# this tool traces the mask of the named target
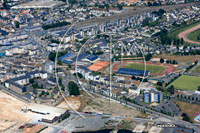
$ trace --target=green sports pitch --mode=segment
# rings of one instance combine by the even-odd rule
[[[184,76],[182,76],[173,82],[172,84],[172,86],[173,84],[175,89],[186,90],[197,90],[198,86],[200,86],[200,77],[192,76],[182,75]]]
[[[153,66],[150,64],[146,64],[146,71],[150,71],[150,73],[159,74],[163,73],[164,69],[165,71],[167,67],[159,65],[157,65],[153,64]],[[126,68],[140,70],[144,70],[145,68],[143,63],[130,63],[126,65],[121,68]]]
[[[188,33],[190,34],[186,36],[191,40],[198,42],[200,42],[200,29],[194,31],[190,33]]]

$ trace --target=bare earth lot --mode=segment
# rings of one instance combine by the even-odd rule
[[[177,103],[182,112],[187,114],[191,119],[192,121],[196,123],[194,120],[195,116],[196,118],[195,113],[200,110],[200,106],[196,104],[192,104],[184,102],[179,101],[175,101],[176,103],[176,105]]]
[[[186,62],[190,63],[194,63],[195,61],[200,59],[200,55],[194,55],[186,56],[174,55],[170,55],[170,60],[175,60],[179,62],[181,62],[188,63]],[[157,55],[153,57],[158,58],[169,59],[169,55]]]
[[[62,101],[59,105],[56,106],[59,108],[70,110],[75,109],[73,110],[77,110],[75,111],[79,110],[81,104],[80,97],[80,96],[75,97],[77,96],[69,96],[71,97],[66,97],[66,101]]]
[[[20,112],[21,107],[26,104],[11,96],[1,91],[0,92],[0,132],[10,127],[10,126],[14,126],[13,127],[12,129],[18,127],[22,124],[28,122],[32,117],[22,114]]]
[[[131,108],[125,107],[125,106],[118,103],[110,102],[109,100],[99,97],[95,95],[94,94],[95,98],[92,98],[88,96],[84,93],[81,101],[83,101],[82,106],[82,110],[80,111],[97,112],[111,114],[115,116],[125,116],[129,117],[142,116],[147,117],[147,115],[142,114],[139,110],[133,109],[129,109]]]

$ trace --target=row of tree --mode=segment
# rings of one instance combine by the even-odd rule
[[[69,22],[64,21],[62,22],[58,22],[50,24],[44,24],[43,23],[42,28],[45,30],[53,28],[60,27],[72,24]]]
[[[79,88],[75,82],[71,81],[70,81],[68,85],[68,90],[69,88],[68,92],[69,90],[70,95],[75,95],[76,96],[80,95],[80,93]]]
[[[55,61],[56,56],[56,52],[50,52],[49,57],[48,56],[49,60],[54,61]],[[58,58],[68,53],[68,51],[64,50],[65,51],[58,52],[57,58]]]

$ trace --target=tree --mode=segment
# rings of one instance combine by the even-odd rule
[[[59,78],[58,82],[60,87],[61,85],[62,87],[62,78]]]
[[[200,91],[200,86],[198,86],[198,91]]]
[[[150,2],[146,3],[149,5],[147,6],[152,6],[152,3]]]
[[[19,28],[20,22],[18,21],[15,22],[15,27],[18,28]]]
[[[55,95],[52,93],[51,94],[51,98],[54,98]]]
[[[34,83],[34,79],[32,78],[30,78],[29,81],[29,83]]]
[[[174,86],[172,84],[168,89],[168,91],[172,94],[174,94]]]
[[[149,19],[147,18],[145,19],[143,19],[142,26],[144,27],[145,26],[149,26]]]
[[[7,0],[4,0],[3,4],[2,4],[5,9],[7,8]]]
[[[130,78],[133,80],[137,79],[136,78],[134,75]]]
[[[180,43],[180,39],[177,39],[177,45],[178,47]]]
[[[70,95],[76,95],[74,96],[80,95],[79,88],[75,82],[71,81],[70,81],[68,85],[68,87]]]
[[[183,120],[189,122],[190,122],[190,118],[186,115],[188,114],[183,113],[182,116],[183,116]]]
[[[179,64],[174,60],[173,59],[172,64]]]
[[[62,65],[62,61],[60,60],[58,60],[57,64],[60,65]]]
[[[164,63],[164,59],[162,58],[160,58],[160,63]]]
[[[162,86],[162,82],[158,81],[157,84],[157,85]]]
[[[151,59],[152,55],[151,53],[147,53],[149,54],[145,55],[145,60],[148,61]]]
[[[148,79],[146,78],[144,78],[143,82],[148,82]]]
[[[184,41],[182,37],[181,40],[181,45],[183,45]]]

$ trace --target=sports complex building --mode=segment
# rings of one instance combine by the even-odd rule
[[[119,74],[133,75],[136,76],[145,76],[145,77],[149,75],[150,72],[148,71],[138,70],[125,68],[121,68],[116,72]]]
[[[86,53],[76,54],[78,53],[68,53],[58,58],[59,61],[60,59],[63,63],[68,64],[75,64],[77,59],[77,62],[78,60],[77,65],[82,64],[88,64],[93,63],[99,60],[99,57],[95,55],[91,55]]]

